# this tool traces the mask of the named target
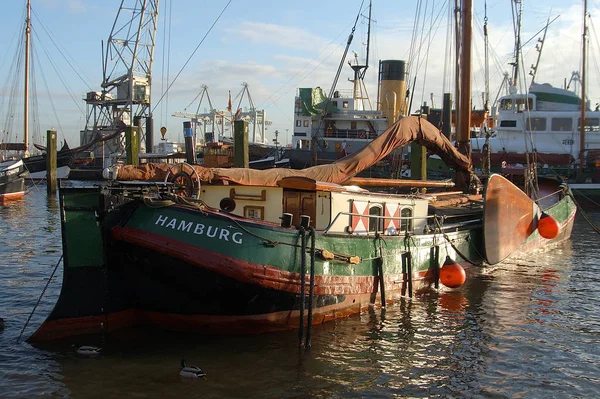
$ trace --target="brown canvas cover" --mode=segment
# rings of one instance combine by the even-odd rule
[[[192,165],[201,181],[208,182],[226,181],[243,185],[266,186],[276,186],[278,181],[287,177],[303,177],[322,182],[342,184],[347,180],[384,158],[395,149],[415,141],[424,146],[433,153],[439,155],[448,166],[471,172],[471,163],[467,157],[459,153],[449,140],[433,125],[425,119],[415,116],[410,116],[401,119],[361,150],[345,157],[331,164],[315,166],[301,170],[278,168],[259,170],[243,168],[208,168],[197,165]],[[127,165],[118,169],[117,180],[163,181],[172,164],[151,163],[138,166]]]

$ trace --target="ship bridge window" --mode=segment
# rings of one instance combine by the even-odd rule
[[[573,119],[571,118],[552,118],[551,129],[553,131],[572,131],[573,129]]]
[[[343,101],[343,108],[348,108],[349,106],[349,102],[347,101]]]
[[[529,118],[527,121],[526,130],[531,131],[545,131],[546,129],[546,118]]]
[[[525,104],[525,98],[517,98],[513,100],[512,98],[508,98],[501,100],[500,105],[500,110],[504,110],[509,111],[514,109],[515,106],[519,112],[523,112],[526,109]],[[533,99],[528,97],[527,109],[532,110],[533,108]]]
[[[309,122],[308,120],[304,120],[303,126],[305,127],[309,127]]]
[[[502,110],[511,110],[512,108],[512,99],[503,99],[502,101],[501,99],[500,108]]]
[[[301,120],[296,120],[296,127],[301,127]]]
[[[414,215],[411,208],[403,208],[401,211],[400,215],[402,219],[401,218],[401,223],[400,230],[403,231],[412,231],[413,229],[413,220],[411,219],[404,219],[406,218],[410,218]]]
[[[383,209],[382,205],[374,205],[369,208],[369,215],[375,217],[369,217],[369,232],[383,231],[383,219],[381,218]]]
[[[585,131],[588,132],[599,132],[600,130],[600,119],[598,118],[585,118]],[[578,128],[577,126],[578,131],[580,130],[581,126],[581,118],[578,118]]]
[[[515,120],[503,120],[501,121],[500,122],[500,127],[516,127],[517,125],[517,121]]]

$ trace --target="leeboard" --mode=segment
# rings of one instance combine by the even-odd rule
[[[501,175],[493,174],[489,178],[485,193],[483,226],[484,234],[484,247],[486,260],[490,264],[497,264],[509,256],[536,230],[539,210],[534,201],[523,191]]]

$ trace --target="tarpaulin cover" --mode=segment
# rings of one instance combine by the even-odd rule
[[[325,104],[327,104],[327,113],[338,111],[338,108],[331,102],[327,103],[328,99],[323,90],[319,87],[315,88],[299,88],[299,95],[302,106],[302,116],[316,116],[322,114]]]
[[[404,146],[411,142],[416,141],[434,153],[440,156],[448,166],[458,169],[471,172],[471,163],[467,157],[459,153],[449,140],[433,125],[424,119],[417,117],[411,116],[401,119],[360,151],[349,155],[331,164],[314,166],[306,169],[298,170],[279,168],[260,170],[241,168],[208,168],[197,165],[193,165],[201,181],[206,182],[226,181],[243,185],[266,186],[276,186],[278,181],[287,177],[305,177],[316,181],[340,184],[384,158],[396,148]],[[120,168],[117,175],[117,180],[130,180],[163,181],[172,164],[147,164],[139,166],[126,165]]]

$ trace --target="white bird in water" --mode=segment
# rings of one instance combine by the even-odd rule
[[[73,348],[74,348],[76,353],[80,355],[89,356],[94,356],[100,354],[101,348],[92,346],[81,345],[73,344]]]
[[[180,376],[190,378],[196,378],[203,377],[206,375],[199,367],[195,366],[187,366],[185,359],[182,359],[181,362]]]

